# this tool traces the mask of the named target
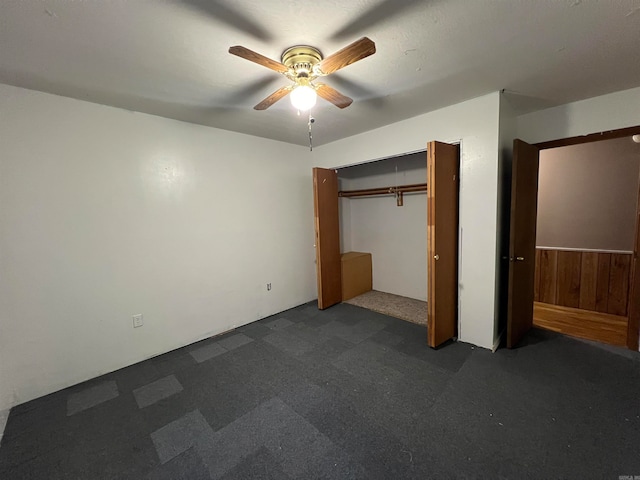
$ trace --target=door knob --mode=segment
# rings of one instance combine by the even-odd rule
[[[439,255],[437,254],[435,255],[434,256],[433,258],[436,260],[439,260]]]
[[[517,258],[516,256],[516,261],[523,261],[525,260],[524,257],[518,256]]]

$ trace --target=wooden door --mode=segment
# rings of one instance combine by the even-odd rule
[[[341,261],[339,231],[338,186],[337,173],[333,170],[313,168],[314,204],[317,282],[318,290],[318,309],[324,309],[341,302],[342,298],[341,273]]]
[[[533,310],[535,267],[535,246],[536,240],[539,148],[515,138],[513,151],[510,226],[508,303],[507,320],[507,348],[514,348],[531,327],[533,322]]]
[[[427,304],[428,310],[427,327],[428,345],[434,348],[457,335],[458,299],[458,228],[459,170],[459,146],[430,141],[427,148],[427,214],[428,236],[427,257],[428,281]]]
[[[639,192],[636,211],[636,230],[633,255],[632,258],[629,285],[629,298],[627,310],[628,314],[627,343],[628,348],[637,352],[639,346],[640,324],[640,260],[638,256],[640,252],[640,194]]]

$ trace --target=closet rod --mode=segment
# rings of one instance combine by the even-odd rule
[[[399,193],[411,193],[427,191],[427,183],[417,184],[403,185],[395,187],[383,187],[366,189],[356,190],[338,191],[338,197],[355,197],[379,195],[393,195]]]

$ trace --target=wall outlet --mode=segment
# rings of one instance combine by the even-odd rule
[[[135,314],[137,315],[133,315],[133,327],[135,328],[143,326],[143,315],[141,314]]]
[[[267,283],[267,291],[271,291],[271,283]]]

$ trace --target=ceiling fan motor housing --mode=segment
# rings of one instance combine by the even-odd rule
[[[282,63],[294,71],[297,78],[302,78],[311,76],[313,73],[313,67],[321,61],[323,57],[320,51],[314,47],[301,45],[297,46],[291,47],[284,51],[282,55]]]

